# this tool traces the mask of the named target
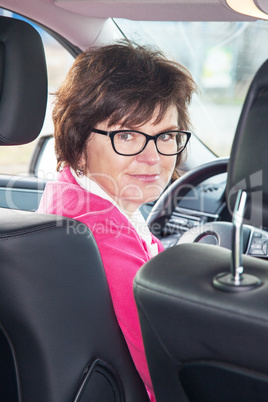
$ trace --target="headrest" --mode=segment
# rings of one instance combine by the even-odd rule
[[[35,139],[39,134],[43,125],[47,101],[47,72],[44,51],[42,41],[37,31],[29,24],[21,20],[14,19],[0,16],[0,21],[0,145],[16,145],[28,143]]]
[[[229,209],[233,211],[237,193],[239,189],[247,191],[248,200],[244,222],[257,227],[268,228],[268,59],[260,68],[254,78],[248,92],[240,117],[232,147],[228,169],[227,191],[226,195]]]

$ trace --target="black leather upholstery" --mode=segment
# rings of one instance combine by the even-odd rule
[[[47,100],[47,80],[45,56],[40,36],[36,30],[30,25],[23,21],[5,17],[0,17],[0,123],[0,145],[16,145],[28,143],[35,139],[39,134],[43,124]]]
[[[180,245],[165,251],[151,260],[143,266],[136,276],[134,284],[134,292],[139,314],[150,373],[158,402],[188,401],[195,402],[238,402],[267,401],[268,389],[268,262],[249,257],[243,258],[243,265],[246,273],[256,276],[262,281],[262,285],[254,290],[227,293],[212,286],[214,277],[223,272],[230,272],[231,252],[220,247],[194,243]],[[228,173],[227,196],[230,209],[233,210],[235,197],[239,189],[245,189],[249,199],[246,214],[246,222],[258,226],[268,226],[268,160],[267,156],[268,142],[268,60],[257,73],[249,90],[239,123],[230,158]]]
[[[148,401],[147,394],[135,368],[114,314],[106,279],[100,256],[92,234],[87,227],[76,221],[51,215],[44,215],[0,209],[0,314],[1,328],[11,348],[16,371],[19,397],[19,401],[57,402],[78,401]],[[13,399],[5,399],[0,395],[0,400],[13,401]],[[1,377],[6,373],[1,371]]]
[[[114,313],[104,270],[97,246],[89,229],[79,222],[51,215],[42,215],[10,209],[0,209],[0,401],[7,402],[125,402],[149,401],[147,392],[135,368]],[[41,128],[45,111],[47,89],[43,47],[39,36],[33,28],[24,22],[0,17],[0,64],[1,68],[0,143],[5,145],[24,143],[36,137]]]
[[[245,271],[258,276],[265,283],[259,288],[250,292],[226,293],[215,289],[212,285],[213,277],[223,271],[229,271],[231,256],[229,250],[213,246],[198,244],[183,244],[167,250],[145,264],[135,277],[134,291],[139,313],[149,367],[156,395],[157,402],[189,401],[208,402],[266,401],[268,390],[268,351],[267,347],[268,331],[268,263],[248,256],[243,259]],[[239,387],[237,377],[241,378],[243,386]],[[238,375],[230,375],[233,370]]]
[[[249,89],[241,114],[234,139],[228,168],[227,197],[229,208],[233,211],[237,192],[239,189],[246,190],[248,195],[248,206],[245,218],[246,223],[258,227],[268,227],[268,160],[267,156],[268,142],[268,137],[267,133],[268,121],[268,59],[261,67],[256,74]]]

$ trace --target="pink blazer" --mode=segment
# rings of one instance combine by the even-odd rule
[[[152,385],[146,360],[137,311],[133,293],[133,279],[139,268],[152,257],[146,243],[138,234],[126,217],[121,214],[119,210],[108,201],[88,192],[78,185],[67,166],[59,173],[57,182],[48,182],[43,195],[37,212],[54,214],[73,218],[87,225],[93,233],[100,252],[107,278],[115,313],[136,367],[148,391],[151,401],[155,401]],[[157,243],[159,252],[164,250],[159,240],[152,235],[152,242]]]

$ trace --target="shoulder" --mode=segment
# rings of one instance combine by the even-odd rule
[[[49,182],[47,184],[44,192],[37,212],[54,214],[68,217],[76,219],[80,216],[87,214],[102,213],[102,212],[107,213],[111,208],[112,204],[98,196],[90,193],[81,187],[76,181],[70,171],[69,167],[66,166],[58,175],[57,180]]]
[[[100,241],[104,240],[107,241],[108,236],[110,244],[116,240],[121,241],[127,238],[131,238],[137,240],[137,234],[135,230],[127,218],[119,211],[117,207],[110,202],[99,197],[92,195],[91,206],[90,210],[84,214],[76,217],[76,219],[82,222],[88,226],[91,230],[96,238]]]

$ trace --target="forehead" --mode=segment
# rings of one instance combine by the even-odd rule
[[[155,128],[167,125],[168,130],[172,126],[178,127],[179,114],[176,105],[170,105],[165,111],[161,111],[160,107],[155,108],[153,112],[147,117],[140,121],[140,116],[141,115],[137,114],[137,118],[131,114],[122,119],[118,122],[114,122],[113,119],[109,119],[105,122],[103,122],[109,130],[128,129],[130,128],[139,130],[145,127],[151,128]]]

